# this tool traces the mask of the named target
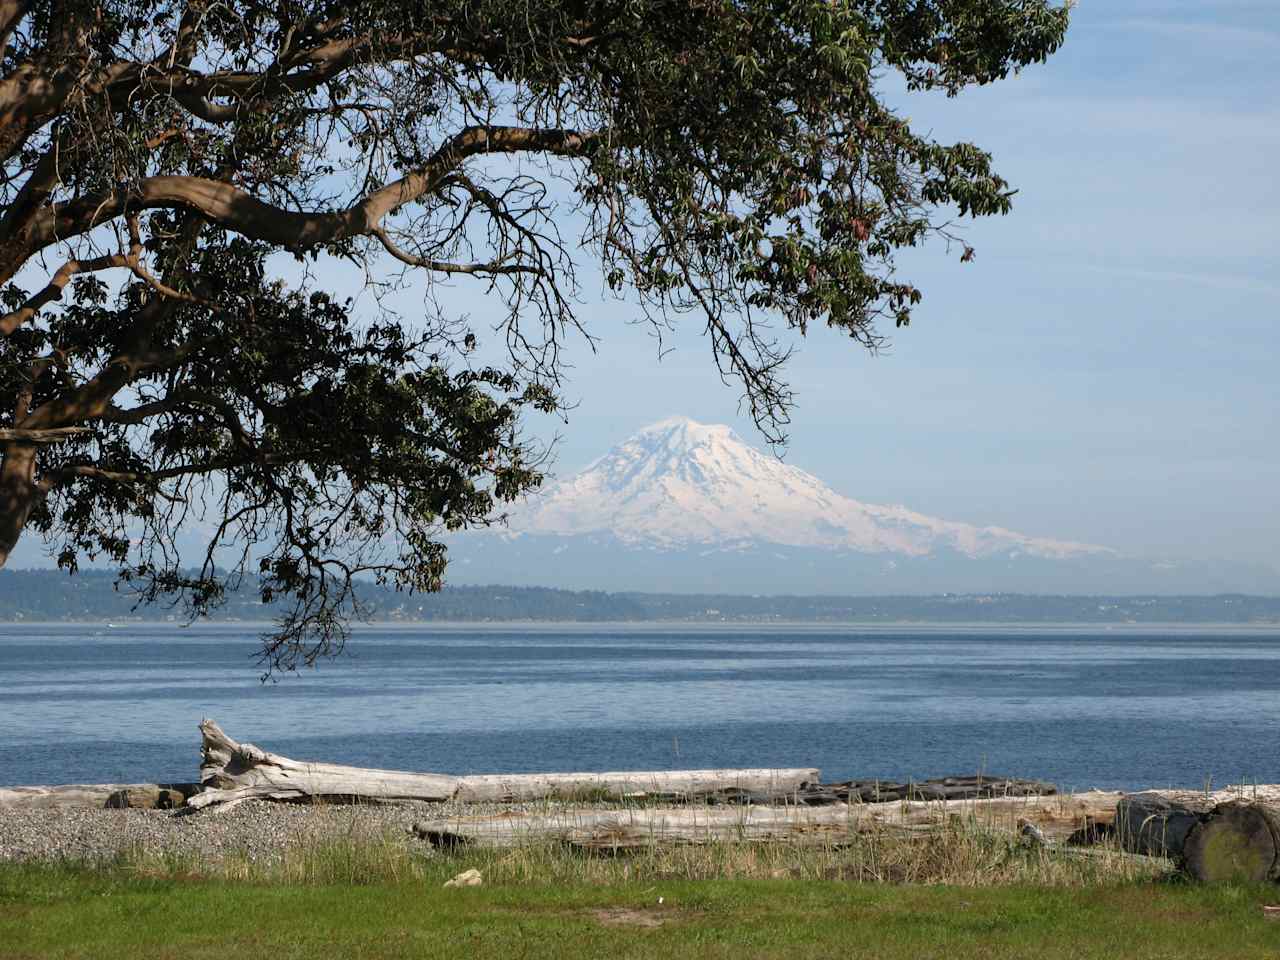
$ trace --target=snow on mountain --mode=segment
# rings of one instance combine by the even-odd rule
[[[752,448],[727,426],[701,424],[684,417],[674,417],[646,427],[577,474],[542,491],[511,513],[508,535],[530,534],[570,537],[606,535],[628,546],[673,549],[708,547],[731,550],[735,544],[763,543],[918,558],[949,550],[974,558],[1016,554],[1046,559],[1067,559],[1114,553],[1105,547],[1028,536],[998,527],[983,527],[933,518],[902,507],[869,504],[840,495],[811,474]]]

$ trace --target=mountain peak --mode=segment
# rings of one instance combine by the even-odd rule
[[[730,426],[721,424],[702,424],[686,416],[675,415],[656,422],[640,429],[626,442],[638,442],[661,443],[671,448],[688,450],[698,446],[722,442],[745,443]]]
[[[867,504],[837,493],[817,478],[753,448],[726,425],[705,425],[684,416],[673,416],[649,425],[616,446],[577,475],[549,487],[512,513],[511,532],[559,536],[609,536],[629,545],[662,549],[680,547],[724,549],[749,542],[923,558],[939,550],[953,550],[974,557],[1016,552],[1055,558],[1110,552],[1090,545],[1031,537],[997,527],[981,527],[929,517],[898,506]]]

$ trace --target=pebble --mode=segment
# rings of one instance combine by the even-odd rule
[[[190,857],[206,863],[232,856],[258,861],[279,860],[291,845],[352,837],[384,842],[388,837],[426,853],[430,847],[411,837],[414,820],[492,815],[534,809],[534,804],[451,803],[390,805],[308,805],[249,800],[224,811],[209,810],[191,814],[168,810],[71,808],[0,808],[0,862],[100,862],[135,856]]]

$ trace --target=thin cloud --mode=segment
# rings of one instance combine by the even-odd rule
[[[1280,295],[1280,285],[1256,278],[1218,272],[1199,272],[1159,270],[1083,263],[1071,267],[1088,272],[1163,282],[1184,283],[1238,292],[1247,292],[1271,295]]]
[[[1118,20],[1093,22],[1090,26],[1106,29],[1142,31],[1151,34],[1192,39],[1202,42],[1208,41],[1211,47],[1238,50],[1242,47],[1260,47],[1270,49],[1280,49],[1280,33],[1270,30],[1250,28],[1245,26],[1198,22],[1175,21],[1152,18],[1130,18]]]

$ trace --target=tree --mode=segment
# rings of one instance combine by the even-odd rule
[[[782,373],[789,338],[821,320],[874,350],[882,320],[905,325],[922,294],[894,272],[894,251],[951,233],[952,219],[1008,212],[1012,191],[976,145],[934,143],[885,105],[878,80],[896,71],[911,88],[955,93],[1047,57],[1063,40],[1068,12],[1040,0],[131,0],[0,0],[0,151],[5,159],[0,236],[0,566],[24,533],[43,535],[69,570],[85,558],[108,558],[150,599],[173,595],[197,613],[218,600],[230,578],[257,575],[262,595],[289,610],[263,650],[269,662],[286,668],[336,649],[359,575],[415,590],[438,589],[446,559],[439,531],[491,522],[504,504],[538,483],[539,458],[519,430],[524,408],[557,409],[561,343],[580,326],[573,312],[576,258],[590,256],[659,330],[687,314],[704,327],[720,376],[740,382],[752,416],[769,438],[780,439],[792,398]],[[505,361],[480,364],[470,323],[439,309],[431,292],[442,277],[481,283],[496,307]],[[404,320],[380,298],[410,273],[426,286],[423,315]],[[327,265],[342,259],[362,268],[370,295],[357,304],[326,286]],[[174,548],[175,530],[202,520],[209,544],[194,569]]]

